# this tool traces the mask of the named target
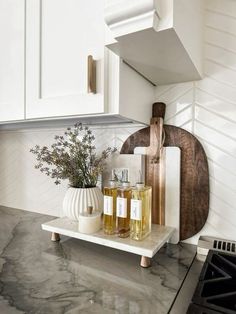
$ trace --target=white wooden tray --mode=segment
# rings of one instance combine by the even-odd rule
[[[129,238],[120,238],[115,235],[105,235],[102,230],[96,233],[88,235],[78,232],[78,222],[73,221],[67,218],[63,217],[64,218],[58,218],[46,223],[42,224],[42,229],[47,231],[52,232],[52,240],[59,240],[59,234],[64,235],[86,241],[109,247],[128,252],[136,254],[142,256],[141,262],[141,266],[146,267],[150,266],[150,260],[163,245],[170,239],[173,234],[175,230],[173,227],[164,226],[156,225],[152,224],[152,230],[151,234],[141,241],[136,241]]]

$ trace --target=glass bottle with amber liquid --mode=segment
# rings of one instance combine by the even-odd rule
[[[132,191],[131,205],[130,222],[130,235],[132,239],[140,241],[146,237],[151,231],[151,217],[152,191],[152,187],[146,186],[142,183],[137,183],[136,186]]]
[[[130,186],[130,182],[123,182],[121,187],[117,189],[117,203],[116,207],[117,211],[116,210],[117,220],[117,232],[119,237],[124,238],[128,237],[130,234],[130,205],[132,188]]]
[[[116,208],[117,188],[117,183],[114,179],[109,181],[109,186],[104,188],[103,193],[104,191],[104,198],[103,219],[103,229],[105,234],[111,235],[115,233],[116,233]]]

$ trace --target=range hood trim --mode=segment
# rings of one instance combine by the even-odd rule
[[[105,10],[105,19],[114,39],[107,42],[107,47],[123,59],[128,64],[145,77],[149,79],[153,84],[158,85],[169,84],[197,80],[203,78],[202,63],[202,24],[203,9],[201,0],[151,0],[148,2],[149,6],[144,6],[144,0],[140,1],[133,1],[133,8],[135,2],[140,8],[143,4],[143,11],[134,8],[131,15],[131,7],[128,6],[127,13],[124,8],[116,13],[117,2],[122,4],[123,0],[117,1],[109,0],[110,5],[109,10]],[[113,8],[113,19],[111,12]],[[171,61],[169,65],[168,57]],[[139,14],[135,16],[138,10]],[[116,3],[112,6],[112,2]],[[191,39],[196,37],[196,40]],[[194,14],[195,19],[192,18]]]

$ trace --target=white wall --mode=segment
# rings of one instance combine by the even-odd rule
[[[161,86],[156,88],[156,100],[165,102],[167,104],[166,123],[176,125],[186,129],[197,136],[205,148],[208,158],[210,173],[210,211],[208,220],[201,233],[236,240],[236,0],[205,0],[205,29],[204,48],[205,52],[204,63],[204,79],[200,81],[175,85]],[[190,242],[196,242],[197,237],[192,238]]]

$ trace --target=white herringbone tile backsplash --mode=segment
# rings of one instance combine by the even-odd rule
[[[165,102],[167,104],[166,123],[179,126],[195,134],[203,145],[206,151],[208,158],[210,174],[210,213],[206,224],[200,233],[215,236],[236,240],[236,121],[236,0],[205,0],[205,7],[204,72],[205,76],[203,80],[196,82],[156,87],[156,100]],[[187,241],[195,244],[199,235],[198,235]]]
[[[202,81],[156,87],[156,100],[167,103],[166,117],[166,123],[179,126],[195,134],[204,146],[208,157],[210,173],[210,211],[208,220],[201,233],[236,240],[236,108],[236,0],[205,0],[205,50],[204,65],[205,77]],[[66,183],[56,187],[51,179],[34,169],[35,158],[28,150],[36,144],[48,145],[58,130],[34,130],[32,131],[10,132],[0,132],[0,189],[1,205],[36,211],[53,215],[60,215],[63,197],[66,189]],[[121,146],[123,142],[137,128],[98,128],[94,130],[98,149],[101,149],[107,145]],[[199,235],[198,235],[187,241],[195,244]]]
[[[32,130],[10,131],[0,132],[0,178],[0,204],[4,206],[23,209],[56,216],[60,216],[62,208],[62,203],[65,192],[67,188],[68,182],[64,182],[60,185],[56,186],[51,178],[47,177],[38,170],[34,169],[35,161],[35,156],[28,151],[36,145],[50,145],[53,141],[54,135],[63,133],[64,129],[51,129],[49,130],[37,129]],[[109,146],[120,148],[122,144],[127,137],[138,129],[137,127],[123,128],[103,128],[93,128],[93,132],[96,138],[96,147],[98,152]],[[140,164],[136,157],[133,164]]]

